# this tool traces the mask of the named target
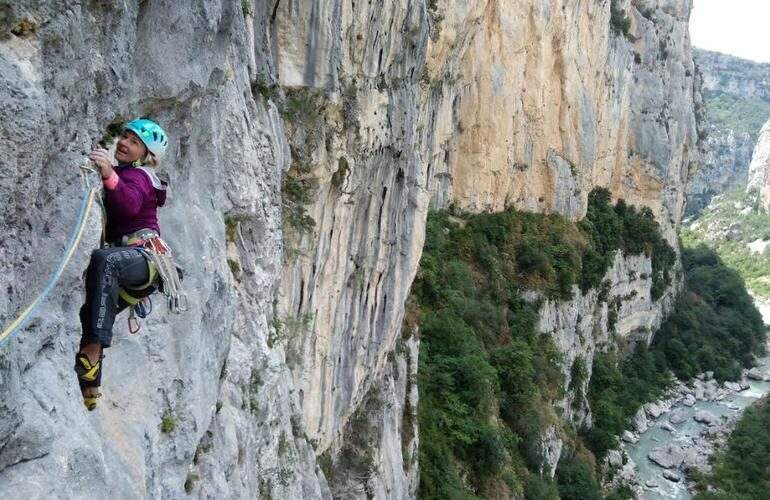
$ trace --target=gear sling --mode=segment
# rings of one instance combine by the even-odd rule
[[[152,310],[152,304],[150,296],[155,290],[154,284],[158,283],[158,288],[166,297],[168,310],[175,313],[186,311],[188,306],[186,295],[181,292],[182,269],[173,262],[170,249],[157,232],[151,229],[141,229],[133,233],[122,237],[120,241],[107,245],[111,246],[129,247],[139,249],[147,260],[149,278],[146,283],[134,287],[125,285],[120,288],[118,294],[121,299],[127,303],[130,308],[128,323],[130,333],[137,333],[140,328],[137,318],[145,318]]]

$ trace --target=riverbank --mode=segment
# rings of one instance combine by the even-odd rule
[[[725,440],[744,410],[770,391],[770,355],[758,360],[757,367],[743,371],[742,381],[719,384],[708,371],[687,384],[677,382],[663,400],[643,405],[632,420],[632,428],[621,435],[621,448],[608,453],[606,465],[613,484],[624,483],[629,485],[638,499],[690,499],[693,484],[687,473],[692,469],[709,471],[708,458]],[[766,324],[770,323],[770,303],[756,300],[756,304]]]

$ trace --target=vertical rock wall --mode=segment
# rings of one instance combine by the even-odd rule
[[[615,196],[653,209],[672,245],[683,210],[683,186],[698,143],[693,100],[697,92],[687,26],[691,2],[645,1],[616,2],[628,20],[625,28],[611,24],[610,2],[504,2],[488,0],[465,2],[343,2],[330,0],[309,4],[281,2],[275,12],[277,80],[297,105],[287,118],[292,155],[291,179],[313,194],[304,207],[314,223],[310,228],[290,223],[277,306],[279,323],[297,326],[280,341],[288,351],[309,435],[317,443],[317,452],[330,450],[333,464],[344,445],[345,425],[384,377],[387,353],[393,350],[404,313],[404,301],[419,260],[429,195],[434,208],[455,207],[469,211],[500,210],[510,206],[528,210],[560,213],[576,220],[585,214],[587,195],[596,186],[609,187]],[[660,317],[664,308],[652,303],[650,316]],[[344,481],[332,488],[345,492],[350,486]]]
[[[712,197],[729,190],[745,188],[749,180],[748,171],[754,149],[763,123],[770,118],[770,64],[762,64],[719,53],[695,49],[693,53],[697,68],[703,79],[703,131],[705,138],[702,143],[703,155],[687,186],[687,214],[695,214],[708,205]]]
[[[0,349],[0,498],[183,498],[188,493],[202,497],[317,498],[329,493],[302,428],[283,355],[267,345],[275,281],[280,271],[281,235],[280,176],[290,157],[277,107],[251,91],[251,83],[270,59],[266,4],[209,1],[179,2],[154,0],[147,2],[0,2],[0,197],[4,200],[0,248],[0,323],[4,327],[33,299],[59,261],[75,221],[83,190],[78,166],[112,122],[149,114],[165,126],[172,140],[163,169],[171,184],[169,205],[160,211],[162,231],[186,271],[184,287],[190,298],[190,311],[179,316],[167,315],[159,297],[139,336],[127,336],[124,316],[117,319],[115,340],[105,359],[103,393],[98,409],[89,413],[83,407],[72,366],[80,334],[77,313],[84,296],[80,277],[99,238],[98,208],[91,211],[84,239],[59,283],[21,334]],[[226,261],[226,220],[238,220],[231,238],[241,269],[236,277]]]
[[[749,168],[747,190],[755,190],[760,193],[763,207],[767,211],[770,207],[770,120],[762,127],[754,150]]]
[[[556,212],[577,220],[585,213],[587,195],[595,186],[604,186],[631,203],[652,207],[672,239],[683,208],[682,188],[697,140],[693,102],[696,91],[687,24],[691,2],[617,1],[627,20],[627,33],[610,21],[610,2],[548,2],[472,2],[473,8],[461,9],[437,1],[436,16],[441,18],[441,30],[429,47],[428,80],[440,83],[452,108],[451,118],[438,123],[447,142],[427,156],[430,186],[438,207],[453,204],[469,210],[499,210],[508,206],[542,212]]]
[[[642,0],[616,2],[629,18],[627,28],[611,26],[610,2],[550,1],[314,1],[85,2],[63,5],[30,1],[0,4],[0,118],[15,125],[0,136],[0,195],[9,200],[1,228],[10,237],[0,242],[0,318],[5,325],[33,296],[60,255],[82,189],[75,168],[109,123],[148,113],[166,125],[174,141],[164,167],[173,187],[170,206],[161,211],[161,225],[187,271],[192,310],[179,317],[156,314],[139,337],[126,336],[119,321],[117,340],[106,358],[105,397],[95,414],[83,411],[70,365],[80,333],[76,318],[82,292],[79,275],[98,236],[98,225],[92,217],[84,243],[53,295],[21,337],[0,350],[0,494],[73,497],[89,495],[176,498],[184,495],[287,498],[413,496],[416,488],[416,337],[401,339],[405,301],[419,262],[428,206],[497,211],[508,206],[581,217],[591,188],[608,186],[616,197],[653,208],[671,240],[682,211],[682,184],[695,147],[694,82],[687,30],[690,1]],[[364,475],[344,458],[362,451],[370,458]],[[160,432],[163,416],[175,430]]]

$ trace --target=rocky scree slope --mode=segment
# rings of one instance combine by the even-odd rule
[[[50,299],[22,335],[0,352],[0,492],[68,498],[95,494],[174,498],[189,494],[286,498],[343,496],[413,496],[415,489],[416,336],[401,334],[405,299],[417,268],[428,208],[455,205],[471,211],[498,210],[508,206],[581,218],[592,187],[607,186],[615,196],[652,209],[672,243],[683,208],[683,185],[698,145],[693,101],[698,98],[687,28],[690,3],[662,0],[510,2],[477,0],[458,6],[448,2],[193,2],[183,6],[170,2],[48,4],[32,1],[0,4],[2,122],[15,124],[0,139],[0,194],[7,200],[0,308],[4,324],[32,299],[59,256],[82,192],[76,166],[109,124],[147,113],[167,125],[174,140],[165,168],[173,188],[170,206],[161,212],[161,225],[186,269],[192,309],[180,318],[154,314],[139,337],[127,337],[121,327],[106,360],[105,398],[96,414],[83,411],[70,367],[79,334],[76,318],[82,292],[79,276],[98,237],[98,224],[92,216],[83,245]],[[653,306],[652,317],[660,316],[665,299]],[[611,22],[611,5],[623,15]],[[658,321],[637,318],[628,325]]]
[[[770,118],[770,64],[762,64],[723,54],[695,49],[693,55],[703,81],[703,114],[705,139],[701,142],[703,152],[700,164],[687,187],[687,214],[695,214],[707,206],[713,196],[735,188],[745,188],[748,181],[749,164],[763,123]]]

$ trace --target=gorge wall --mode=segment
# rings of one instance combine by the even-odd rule
[[[762,126],[770,116],[770,64],[762,64],[719,53],[695,49],[693,55],[703,81],[703,130],[705,138],[702,143],[703,154],[699,165],[687,187],[687,214],[695,214],[708,205],[712,197],[726,191],[747,186],[749,165]]]
[[[761,204],[766,212],[770,207],[770,117],[760,131],[759,136],[752,154],[751,162],[748,169],[748,178],[747,191],[755,190],[759,192],[761,197]]]
[[[405,0],[362,2],[216,1],[47,4],[33,0],[0,4],[0,117],[9,124],[0,138],[0,195],[8,201],[1,227],[9,237],[0,242],[0,323],[6,325],[37,293],[58,261],[83,193],[77,166],[109,125],[143,113],[159,120],[174,138],[164,168],[172,186],[170,207],[161,210],[161,224],[186,271],[191,310],[178,317],[155,312],[139,336],[127,336],[121,318],[105,364],[105,396],[94,413],[83,410],[71,364],[79,337],[80,275],[98,238],[97,213],[92,213],[83,244],[53,294],[22,333],[0,350],[0,496],[65,497],[104,495],[163,498],[227,496],[287,498],[413,496],[417,486],[416,430],[418,338],[404,307],[419,262],[428,207],[494,212],[509,207],[582,218],[591,189],[608,186],[614,197],[651,208],[672,245],[684,206],[684,183],[698,148],[694,102],[699,99],[687,28],[691,2],[674,0],[507,2],[493,0],[409,2]],[[617,329],[624,338],[654,326],[671,300],[671,291],[654,304],[645,290],[623,307]],[[574,332],[576,303],[547,309],[543,331]],[[650,265],[642,260],[613,266],[614,274]],[[174,424],[171,432],[161,432],[162,418]],[[618,274],[611,282],[622,289],[627,280]]]

